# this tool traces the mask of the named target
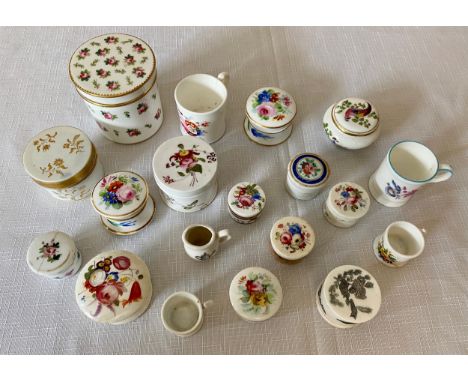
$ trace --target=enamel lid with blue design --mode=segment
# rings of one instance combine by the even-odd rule
[[[305,219],[295,216],[289,216],[279,219],[274,223],[270,233],[270,238],[273,249],[277,255],[287,260],[298,260],[308,255],[314,247],[315,243],[315,233],[311,225]]]
[[[353,182],[341,182],[331,187],[328,198],[328,206],[332,209],[335,214],[347,219],[359,219],[368,213],[371,201],[369,195],[363,187]]]
[[[288,169],[290,177],[301,186],[306,187],[316,187],[323,184],[328,178],[330,174],[330,170],[326,161],[316,154],[312,153],[302,153],[297,155],[290,161]]]
[[[375,107],[370,102],[363,99],[350,97],[337,102],[332,109],[332,119],[337,128],[348,134],[360,136],[369,135],[377,129],[379,124],[379,115]]]

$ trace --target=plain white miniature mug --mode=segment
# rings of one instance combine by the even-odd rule
[[[225,229],[215,233],[214,229],[209,226],[203,225],[190,225],[183,231],[182,238],[184,244],[184,248],[188,256],[198,261],[204,261],[209,259],[216,254],[219,245],[231,239],[228,229]]]
[[[209,143],[217,141],[224,135],[225,129],[225,115],[228,92],[226,87],[229,80],[229,73],[223,72],[216,77],[206,74],[195,74],[187,76],[178,83],[175,89],[174,94],[180,121],[180,129],[182,134],[200,138]]]
[[[379,261],[388,266],[393,267],[401,267],[411,260],[419,256],[423,251],[425,244],[424,234],[426,233],[426,229],[420,229],[413,224],[405,221],[397,221],[392,223],[385,229],[384,233],[375,238],[373,244],[374,254]]]
[[[163,304],[161,311],[161,317],[164,327],[169,331],[177,336],[186,337],[190,336],[198,332],[202,328],[204,317],[204,310],[213,304],[212,299],[202,303],[199,298],[192,294],[187,292],[175,292],[167,298]]]
[[[429,148],[419,142],[411,141],[401,141],[392,146],[388,152],[385,158],[373,175],[369,178],[369,189],[373,197],[380,203],[389,207],[399,207],[407,203],[414,193],[425,184],[431,183],[435,183],[448,180],[454,174],[451,166],[447,164],[439,164],[436,156]]]

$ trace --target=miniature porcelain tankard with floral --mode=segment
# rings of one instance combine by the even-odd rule
[[[429,183],[435,183],[448,180],[454,174],[451,166],[447,164],[440,164],[434,153],[427,147],[419,142],[411,141],[403,141],[397,143],[390,148],[385,158],[369,180],[369,190],[373,197],[380,203],[389,207],[399,207],[407,203],[412,196],[416,193],[419,188]]]
[[[254,222],[260,215],[265,207],[266,197],[262,188],[257,184],[250,182],[240,182],[232,187],[228,194],[228,205],[230,216],[237,222],[241,224],[249,224]]]
[[[199,261],[204,261],[209,259],[217,253],[219,245],[229,241],[231,237],[227,229],[221,230],[217,233],[212,227],[205,225],[189,225],[184,231],[182,235],[182,239],[185,251],[192,259]]]

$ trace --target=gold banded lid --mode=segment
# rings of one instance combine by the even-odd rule
[[[346,98],[336,103],[333,108],[331,114],[333,122],[339,130],[345,134],[353,136],[365,136],[371,134],[376,131],[379,125],[379,116],[375,107],[365,100],[357,98]]]

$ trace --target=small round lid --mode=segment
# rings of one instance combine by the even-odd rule
[[[330,172],[328,164],[321,157],[316,154],[310,153],[301,153],[292,158],[289,164],[288,168],[291,178],[302,186],[309,187],[316,187],[324,183],[328,179]]]
[[[107,98],[111,98],[126,95],[142,87],[152,76],[156,68],[156,60],[153,52],[149,45],[140,39],[133,36],[118,33],[98,36],[91,39],[82,44],[72,55],[69,65],[69,76],[76,87],[85,93],[96,96]]]
[[[127,171],[120,171],[106,176],[99,181],[94,188],[91,199],[92,204],[95,210],[101,215],[112,218],[124,217],[138,210],[146,203],[148,195],[148,188],[146,182],[143,177],[133,172]]]
[[[323,284],[323,291],[326,302],[337,318],[345,323],[362,323],[370,320],[378,313],[381,303],[381,294],[379,286],[377,282],[371,274],[364,269],[360,267],[352,265],[342,265],[332,270],[327,276]]]
[[[76,301],[84,314],[93,320],[103,323],[117,324],[132,321],[145,311],[152,294],[152,285],[148,268],[141,258],[130,252],[122,250],[114,250],[99,254],[87,263],[79,273],[75,288]]]
[[[237,215],[241,217],[248,218],[256,216],[261,213],[265,205],[266,197],[262,188],[257,184],[249,182],[240,182],[231,188],[228,195],[228,204],[230,209]]]
[[[264,87],[257,90],[249,96],[246,106],[247,115],[252,122],[267,128],[279,128],[290,123],[296,114],[296,104],[292,96],[283,90],[275,87]]]
[[[153,160],[153,169],[157,184],[164,189],[169,190],[169,193],[188,194],[196,193],[209,183],[215,177],[217,169],[217,157],[215,152],[209,144],[198,138],[186,136],[179,136],[168,140],[161,144],[156,151]]]
[[[283,295],[281,286],[276,276],[266,269],[258,267],[249,267],[238,273],[231,282],[229,293],[231,303],[236,313],[244,319],[250,321],[264,321],[274,316],[281,306]]]
[[[329,194],[329,206],[331,206],[336,214],[345,218],[359,219],[365,215],[369,211],[370,203],[370,198],[364,187],[352,182],[341,182],[331,188]]]
[[[274,251],[281,257],[288,260],[296,260],[307,256],[312,250],[315,244],[315,234],[310,224],[305,220],[299,217],[288,216],[280,219],[275,222],[270,233],[270,238]]]
[[[57,126],[42,131],[29,142],[26,147],[23,156],[23,164],[26,171],[37,183],[47,188],[63,188],[70,187],[78,183],[87,177],[94,168],[97,159],[97,155],[93,145],[87,136],[80,130],[76,128],[68,126]]]
[[[375,107],[365,100],[357,98],[346,98],[335,104],[332,110],[332,118],[336,126],[345,134],[357,136],[363,136],[371,134],[378,128],[379,122],[379,116]]]

